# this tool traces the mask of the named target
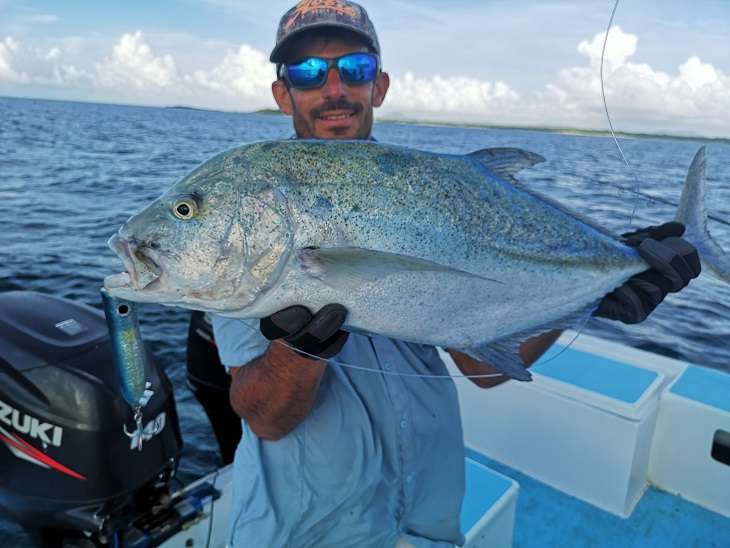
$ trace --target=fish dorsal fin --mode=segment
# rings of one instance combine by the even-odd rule
[[[534,165],[546,161],[543,157],[538,154],[518,148],[508,148],[500,147],[498,148],[488,148],[476,151],[466,155],[473,158],[499,176],[510,182],[516,182],[516,174],[523,169],[529,168]]]

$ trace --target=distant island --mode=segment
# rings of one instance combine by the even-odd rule
[[[565,127],[504,125],[483,123],[455,122],[412,119],[395,117],[383,117],[376,120],[380,122],[409,125],[476,128],[533,131],[580,136],[611,137],[610,131],[594,129],[582,129]],[[730,144],[730,138],[696,136],[672,134],[664,134],[620,131],[615,133],[616,138],[641,138],[664,139],[693,140]],[[264,108],[253,111],[245,112],[249,114],[283,115],[278,109]]]
[[[578,136],[611,137],[611,132],[607,130],[583,129],[565,127],[503,125],[483,123],[456,122],[393,118],[381,118],[377,121],[397,124],[418,125],[448,127],[499,129],[525,131],[534,131]],[[614,135],[618,138],[674,139],[678,140],[703,141],[726,144],[730,144],[730,138],[697,136],[674,134],[665,134],[617,131]]]
[[[173,105],[169,106],[162,107],[167,109],[184,110],[196,111],[207,112],[219,112],[215,109],[211,109],[195,107],[180,105]]]
[[[584,129],[565,127],[507,125],[483,123],[454,122],[435,120],[411,119],[396,115],[392,117],[381,117],[376,121],[386,123],[431,126],[500,129],[524,131],[534,131],[570,135],[600,137],[610,137],[611,133],[604,129]],[[232,114],[256,114],[281,116],[282,114],[277,108],[264,108],[253,111],[239,111],[178,105],[160,106],[154,105],[139,105],[115,103],[104,103],[79,100],[37,98],[33,97],[13,97],[0,95],[2,99],[70,102],[113,105],[125,107],[144,108],[162,108],[174,110],[209,112],[218,112]],[[675,134],[668,133],[664,134],[620,131],[615,134],[617,138],[630,138],[669,139],[710,142],[715,143],[730,144],[730,137],[708,137],[699,135]]]
[[[281,111],[277,109],[269,108],[263,108],[265,109],[260,109],[252,112],[255,114],[276,115],[282,115]]]
[[[206,112],[222,112],[227,113],[250,114],[280,115],[283,114],[278,109],[270,108],[264,108],[253,111],[234,111],[222,110],[211,108],[205,108],[182,105],[171,105],[169,106],[164,106],[164,109],[197,111]]]

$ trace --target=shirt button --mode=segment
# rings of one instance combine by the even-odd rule
[[[407,421],[404,419],[400,421],[400,425],[401,429],[405,429],[407,426]]]
[[[406,482],[410,484],[411,483],[413,479],[413,475],[411,474],[409,474],[406,478]]]
[[[391,367],[389,362],[383,362],[382,367],[383,370],[386,371],[390,371]]]

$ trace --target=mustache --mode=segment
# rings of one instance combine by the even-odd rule
[[[311,114],[315,117],[321,117],[325,112],[335,110],[350,110],[357,114],[363,110],[363,106],[358,103],[351,102],[343,98],[333,100],[328,100],[319,106],[312,109]]]

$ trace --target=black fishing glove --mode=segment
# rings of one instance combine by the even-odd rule
[[[622,235],[625,242],[632,247],[636,247],[640,255],[652,268],[632,277],[602,300],[593,316],[617,320],[627,324],[638,323],[646,319],[669,292],[677,292],[686,287],[691,280],[699,275],[701,270],[700,260],[696,249],[688,242],[681,238],[685,230],[684,224],[676,222],[671,222]]]
[[[314,315],[305,307],[297,305],[279,311],[260,320],[260,330],[268,340],[283,339],[296,349],[321,358],[327,359],[337,354],[341,349],[347,340],[349,333],[340,329],[344,323],[347,315],[347,309],[342,305],[334,303],[325,306]],[[303,353],[302,356],[314,359]]]

